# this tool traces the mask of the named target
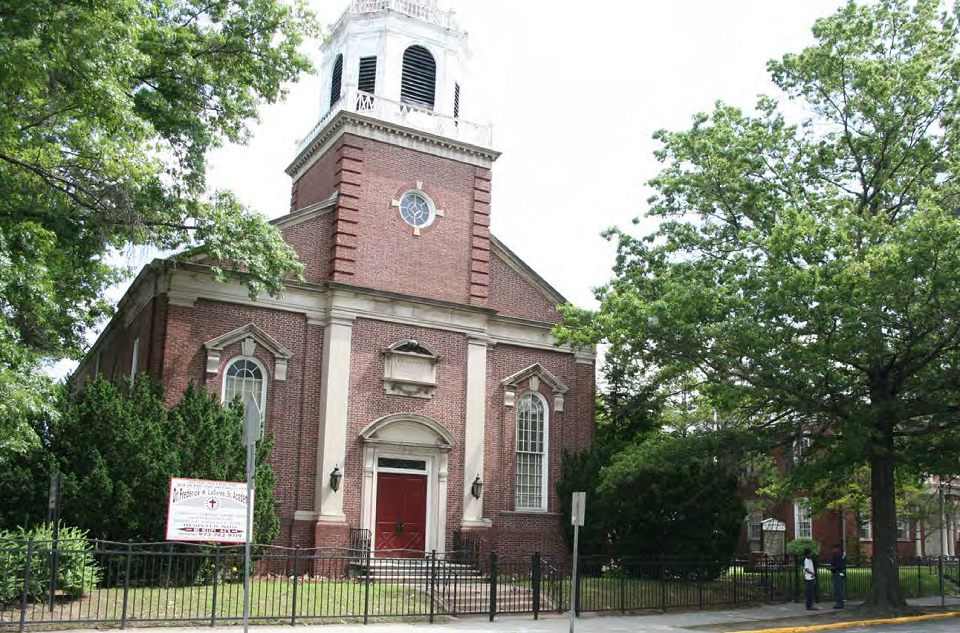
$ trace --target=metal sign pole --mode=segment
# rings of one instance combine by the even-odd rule
[[[944,559],[946,544],[946,524],[945,501],[943,482],[942,476],[939,481],[940,538],[939,571],[939,579],[941,598],[941,606],[945,608],[945,589],[944,566]]]
[[[574,527],[573,559],[570,598],[569,633],[574,633],[575,629],[576,605],[578,585],[579,533],[579,527],[584,525],[585,513],[585,492],[574,492],[572,495],[571,510],[571,523]]]
[[[579,542],[579,525],[574,523],[574,535],[573,558],[571,586],[569,618],[569,633],[574,633],[575,629],[576,599],[576,595],[578,587],[577,576],[578,572]]]
[[[246,489],[247,497],[245,547],[243,620],[243,632],[247,633],[249,624],[250,599],[249,601],[250,587],[251,547],[252,535],[253,494],[254,480],[254,449],[259,436],[260,416],[259,408],[252,397],[248,397],[246,401],[246,412],[244,430],[244,441],[246,448]]]

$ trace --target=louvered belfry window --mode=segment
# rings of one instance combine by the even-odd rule
[[[401,87],[401,102],[433,110],[435,103],[436,63],[430,52],[422,46],[414,45],[406,49],[403,56],[403,63]]]
[[[341,92],[343,69],[343,55],[338,55],[334,64],[331,80],[330,107],[334,106],[340,98]]]
[[[370,56],[368,57],[362,57],[359,64],[358,87],[359,91],[371,94],[375,93],[376,80],[377,56]]]
[[[460,108],[460,85],[455,83],[454,96],[454,111],[453,115],[455,118],[459,118]]]

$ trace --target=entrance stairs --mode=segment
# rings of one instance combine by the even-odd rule
[[[361,579],[368,575],[373,582],[407,584],[430,583],[431,573],[435,574],[436,582],[450,582],[455,579],[467,582],[480,582],[483,578],[483,573],[476,567],[471,565],[427,558],[404,558],[383,557],[379,558],[371,558],[367,561],[355,561],[352,566],[353,575]]]
[[[491,588],[489,575],[472,565],[428,558],[400,558],[383,557],[366,560],[355,561],[351,567],[351,575],[361,581],[368,577],[371,582],[402,585],[434,597],[438,612],[445,612],[449,614],[482,613],[489,610]],[[514,584],[501,577],[497,586],[497,612],[529,612],[533,610],[533,593],[528,583]],[[541,600],[541,609],[547,610],[553,606],[543,596]]]

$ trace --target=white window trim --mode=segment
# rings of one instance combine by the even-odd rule
[[[860,530],[859,541],[872,541],[872,521],[868,519],[863,522]],[[867,536],[863,536],[863,532],[864,528],[866,530]]]
[[[799,500],[794,502],[794,538],[813,538],[813,517],[809,510],[810,509],[803,505],[802,500]],[[806,513],[808,517],[805,522],[809,524],[809,535],[801,535],[800,525],[801,523],[801,516]]]
[[[133,340],[133,348],[131,362],[130,378],[136,378],[139,368],[140,337]],[[98,371],[99,369],[99,362],[98,364]]]
[[[896,534],[898,542],[908,542],[912,539],[910,538],[911,524],[910,519],[906,518],[898,518],[896,526]],[[901,525],[904,526],[905,532],[905,536],[901,536]]]
[[[267,400],[267,392],[269,379],[269,375],[264,364],[254,357],[250,356],[239,355],[231,358],[224,364],[220,388],[220,401],[223,405],[226,392],[226,383],[231,365],[239,361],[248,361],[253,363],[260,369],[262,377],[260,404],[261,402],[260,411],[261,424],[260,428],[262,437],[264,430],[264,423],[266,418]]]
[[[415,236],[421,236],[421,230],[430,227],[440,218],[445,217],[445,211],[439,208],[432,196],[425,192],[422,188],[423,182],[417,182],[415,187],[404,191],[395,199],[391,200],[391,205],[397,208],[397,212],[402,222],[412,230]],[[401,209],[401,203],[404,197],[410,195],[416,195],[424,199],[427,203],[430,214],[429,220],[425,223],[419,226],[412,225],[403,216]]]
[[[550,426],[549,422],[550,412],[546,398],[538,392],[528,391],[520,396],[517,400],[516,412],[514,416],[514,438],[515,442],[514,459],[514,507],[517,512],[544,512],[548,510],[549,504],[548,496],[549,466],[549,434]],[[517,431],[519,424],[520,401],[528,396],[538,399],[543,407],[543,448],[541,470],[541,505],[537,507],[523,507],[518,505],[517,500],[516,478],[517,458]]]

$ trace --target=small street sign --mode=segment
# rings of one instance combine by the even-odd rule
[[[571,525],[576,526],[584,526],[585,512],[586,492],[573,492],[572,497]]]

